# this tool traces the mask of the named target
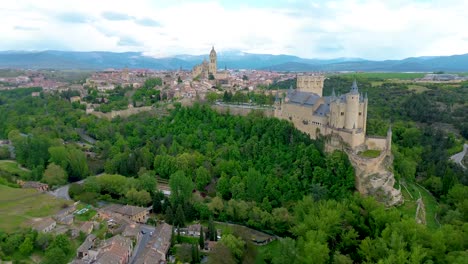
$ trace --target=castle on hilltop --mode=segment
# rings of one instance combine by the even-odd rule
[[[332,96],[323,96],[323,90],[324,76],[318,75],[311,76],[297,76],[297,89],[289,89],[283,101],[277,96],[275,104],[275,117],[282,119],[290,120],[298,129],[308,134],[314,139],[321,135],[337,134],[352,148],[356,147],[365,143],[367,112],[368,98],[359,93],[356,81],[354,81],[349,93],[337,96],[333,89]]]
[[[394,188],[395,179],[392,172],[393,160],[391,149],[392,132],[390,127],[386,137],[372,137],[366,136],[366,129],[368,102],[367,95],[360,94],[356,81],[354,80],[349,92],[342,95],[336,95],[333,88],[331,96],[323,96],[323,86],[325,78],[321,75],[314,75],[310,76],[297,76],[297,89],[290,88],[282,100],[277,92],[275,104],[275,117],[291,121],[296,128],[308,134],[314,139],[324,135],[327,150],[342,149],[347,153],[350,161],[356,171],[355,187],[361,194],[374,196],[378,200],[389,206],[397,205],[403,203],[403,198],[400,190]],[[378,150],[378,156],[371,158],[359,155],[366,150]]]
[[[205,58],[201,64],[199,64],[195,65],[192,69],[192,77],[194,78],[198,77],[206,79],[208,79],[210,74],[212,74],[215,79],[223,79],[227,78],[227,73],[226,71],[222,72],[218,72],[217,69],[217,54],[213,46],[210,52],[209,56],[209,60],[208,62]]]

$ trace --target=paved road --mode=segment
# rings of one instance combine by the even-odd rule
[[[68,183],[67,185],[60,187],[53,191],[49,191],[50,194],[56,197],[61,198],[67,200],[71,200],[71,199],[68,193],[69,187],[70,186]]]
[[[137,257],[141,254],[148,243],[152,237],[151,233],[152,234],[154,233],[155,227],[146,225],[141,225],[140,228],[140,232],[142,231],[146,234],[143,234],[140,240],[140,242],[135,245],[132,256],[129,261],[128,263],[132,264],[136,262]]]
[[[463,151],[456,154],[450,157],[453,161],[457,163],[461,166],[466,169],[467,168],[463,165],[462,161],[468,150],[468,144],[464,144],[464,146]]]
[[[68,184],[53,190],[55,191],[49,191],[48,193],[56,197],[61,198],[67,200],[71,200],[70,196],[69,195],[69,190],[70,184]],[[85,181],[83,180],[79,181],[75,183],[81,184]]]
[[[69,184],[62,186],[53,191],[49,191],[48,193],[56,197],[61,198],[67,200],[72,200],[69,195],[69,190],[70,184]],[[84,183],[84,180],[80,180],[80,181],[74,183],[76,183],[80,184]],[[106,173],[101,173],[97,175],[94,176],[98,177],[103,175]]]

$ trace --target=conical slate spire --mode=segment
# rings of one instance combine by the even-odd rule
[[[350,92],[354,94],[359,94],[358,87],[356,81],[356,79],[354,79],[351,89],[351,90]]]
[[[332,88],[332,96],[331,94],[332,98],[333,98],[337,97],[336,96],[334,88]]]

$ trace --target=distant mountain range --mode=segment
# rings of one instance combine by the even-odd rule
[[[313,59],[306,59],[295,56],[287,55],[255,54],[236,51],[229,51],[225,52],[218,52],[218,68],[226,67],[230,69],[256,69],[280,71],[378,71],[401,72],[422,72],[445,71],[453,72],[468,71],[468,54],[448,56],[416,57],[399,60],[393,60],[375,61],[358,58]],[[157,58],[146,56],[139,52],[126,52],[122,53],[106,52],[43,51],[2,51],[0,55],[0,68],[47,69],[85,69],[100,70],[110,68],[141,68],[159,70],[191,69],[195,65],[200,63],[209,55],[179,55],[163,58]]]

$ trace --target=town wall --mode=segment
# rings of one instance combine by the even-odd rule
[[[103,118],[111,120],[112,119],[118,116],[125,118],[130,116],[136,114],[143,112],[151,111],[154,108],[151,106],[145,106],[143,107],[138,107],[126,109],[124,110],[112,111],[108,113],[107,113],[91,110],[86,113],[91,114],[99,118]]]
[[[224,114],[228,112],[228,110],[231,115],[235,115],[246,116],[252,112],[261,112],[264,116],[269,117],[273,117],[274,115],[274,109],[256,108],[245,108],[233,106],[229,105],[230,106],[224,105],[212,105],[211,108],[217,112],[220,113]]]

